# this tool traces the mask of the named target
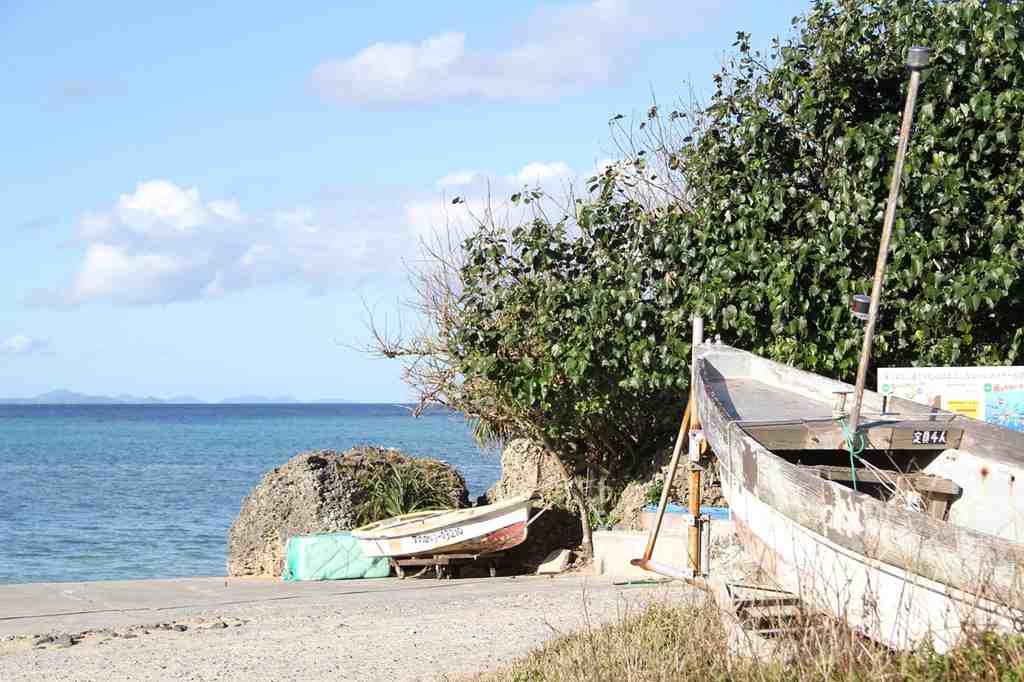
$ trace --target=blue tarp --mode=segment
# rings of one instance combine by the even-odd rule
[[[711,520],[728,520],[730,516],[729,508],[725,507],[713,507],[701,506],[700,513],[708,515]],[[681,514],[688,513],[688,508],[682,506],[674,503],[669,503],[666,507],[666,513],[670,513]],[[643,510],[652,513],[657,512],[658,505],[649,505]]]

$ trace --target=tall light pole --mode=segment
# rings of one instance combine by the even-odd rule
[[[930,48],[915,46],[909,49],[906,64],[910,71],[909,83],[902,121],[895,163],[893,171],[872,289],[864,332],[864,340],[857,373],[854,400],[850,414],[850,431],[855,434],[859,427],[863,393],[871,354],[892,230],[901,187],[901,178],[913,120],[915,104],[922,71],[928,64],[930,57]]]

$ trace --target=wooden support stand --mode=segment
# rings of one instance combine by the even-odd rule
[[[725,635],[725,645],[733,656],[761,661],[773,661],[785,666],[792,656],[799,656],[798,646],[799,638],[780,638],[784,633],[796,634],[800,629],[810,627],[807,614],[797,596],[755,579],[755,585],[733,574],[732,579],[719,577],[710,578],[707,585],[721,612]]]
[[[672,578],[687,580],[703,579],[707,577],[710,566],[710,518],[700,514],[702,457],[706,442],[700,429],[700,422],[696,402],[696,348],[703,343],[703,320],[698,315],[693,321],[690,397],[686,406],[659,504],[643,557],[631,560],[631,565]],[[689,512],[686,516],[688,525],[687,566],[683,569],[662,565],[651,560],[683,448],[688,440],[689,479],[688,486]]]
[[[497,577],[497,561],[505,556],[501,553],[494,553],[490,554],[447,554],[424,557],[396,557],[388,558],[399,579],[404,579],[408,573],[407,569],[415,567],[422,567],[421,573],[433,566],[436,579],[444,579],[457,578],[462,566],[477,563],[486,563],[490,577]]]
[[[724,587],[730,608],[736,615],[745,628],[763,636],[775,636],[788,628],[800,615],[800,600],[796,595],[782,590],[765,586],[733,583],[725,583]]]

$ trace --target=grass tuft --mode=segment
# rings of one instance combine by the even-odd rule
[[[757,658],[739,654],[736,642],[746,636],[726,619],[712,601],[684,605],[652,603],[638,613],[611,624],[560,637],[506,667],[476,678],[477,682],[494,682],[664,680],[787,682],[800,680],[857,681],[909,680],[913,682],[935,682],[946,680],[1024,682],[1024,637],[980,633],[944,655],[927,648],[909,652],[895,652],[863,638],[837,622],[816,617],[770,641]]]
[[[388,462],[388,466],[381,469],[366,484],[366,500],[362,507],[360,525],[413,512],[437,509],[448,509],[453,507],[449,485],[443,480],[428,475],[413,464],[407,464]]]

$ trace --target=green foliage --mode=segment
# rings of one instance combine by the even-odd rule
[[[665,274],[664,267],[638,257],[651,233],[640,207],[616,202],[595,208],[584,207],[576,231],[570,232],[566,223],[538,219],[515,228],[509,236],[498,230],[482,229],[467,240],[463,271],[462,316],[455,344],[464,373],[482,377],[516,413],[535,426],[570,463],[606,466],[635,462],[666,442],[685,390],[688,344],[667,334],[660,302],[651,297],[652,289]],[[590,218],[599,211],[601,219]]]
[[[645,498],[646,503],[656,505],[660,504],[661,497],[664,490],[664,480],[658,480],[654,482],[647,488]]]
[[[945,654],[940,654],[929,647],[925,647],[902,660],[903,673],[908,679],[935,680],[1000,680],[1006,682],[1021,682],[1024,678],[1024,635],[1001,635],[990,632],[980,632]]]
[[[1024,79],[1024,5],[1017,2],[933,2],[926,0],[817,1],[795,37],[764,56],[752,50],[748,33],[738,33],[736,58],[716,77],[717,91],[696,125],[705,132],[680,152],[681,166],[693,197],[687,230],[668,230],[666,249],[685,255],[688,272],[671,305],[713,313],[712,331],[738,346],[818,372],[848,379],[855,370],[861,325],[846,311],[851,294],[870,291],[906,85],[905,54],[910,45],[930,45],[933,59],[924,76],[883,295],[883,322],[875,345],[877,365],[1011,363],[1022,359],[1024,333],[1019,323],[1024,284],[1020,276],[1024,229],[1022,220]]]
[[[443,480],[427,475],[423,469],[417,467],[415,462],[402,463],[388,461],[387,466],[374,473],[373,477],[366,482],[366,499],[361,508],[359,526],[387,518],[415,512],[436,509],[447,509],[452,507],[449,488]]]
[[[587,490],[588,514],[589,524],[592,529],[612,529],[621,519],[613,512],[617,499],[615,492],[604,480],[599,480]]]

